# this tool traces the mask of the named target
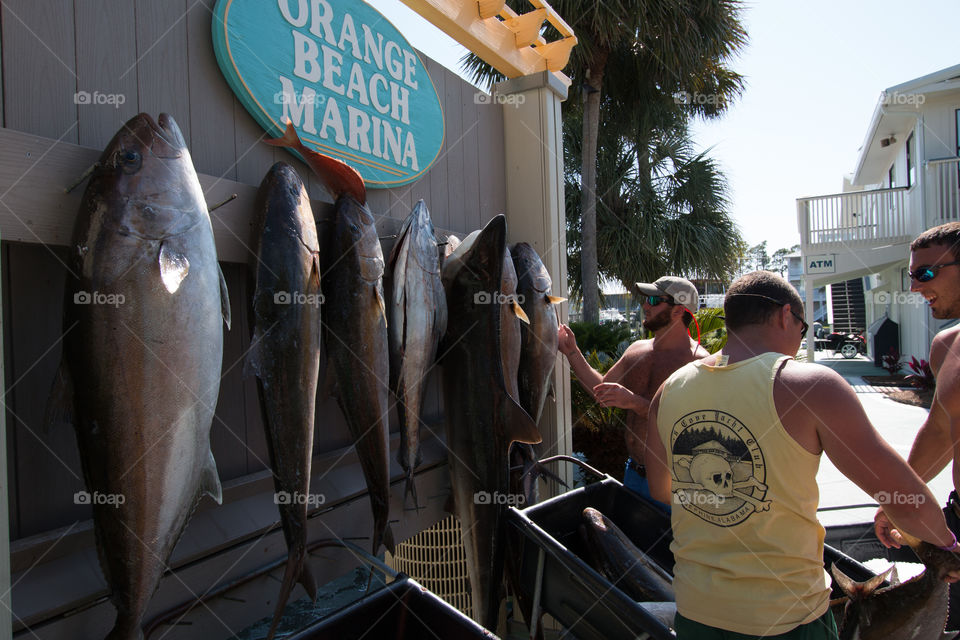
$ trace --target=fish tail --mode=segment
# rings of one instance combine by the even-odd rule
[[[277,138],[267,139],[263,141],[271,146],[288,147],[298,149],[302,146],[302,144],[292,122],[288,121],[283,137]]]
[[[412,497],[415,510],[419,511],[420,509],[417,496],[413,472],[413,468],[407,470],[405,486],[405,499],[407,495]]]
[[[381,543],[391,554],[395,554],[395,543],[393,534],[390,525],[386,524],[379,536],[375,536],[375,540],[373,546],[373,554],[377,555],[378,550]]]
[[[316,597],[316,585],[308,567],[305,562],[306,551],[305,546],[297,549],[290,550],[288,556],[273,618],[266,640],[272,640],[278,626],[282,618],[287,602],[296,583],[301,583],[314,601]]]

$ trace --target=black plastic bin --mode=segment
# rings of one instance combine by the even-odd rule
[[[649,637],[658,640],[675,640],[675,634],[622,591],[588,565],[578,529],[584,507],[593,507],[606,515],[641,549],[672,575],[673,559],[669,546],[671,539],[669,516],[607,476],[602,481],[521,510],[510,508],[508,524],[521,533],[521,589],[532,602],[537,584],[537,569],[541,550],[544,558],[540,602],[542,611],[551,614],[579,640],[636,640]],[[865,566],[830,547],[825,547],[825,564],[837,563],[842,571],[855,580],[865,580],[873,575]]]
[[[482,638],[488,640],[497,640],[497,636],[472,620],[406,575],[400,573],[395,581],[304,629],[285,638],[285,640],[349,640],[359,638],[366,640],[419,640],[425,638],[454,638],[459,639]]]

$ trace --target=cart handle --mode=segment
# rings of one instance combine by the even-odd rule
[[[561,460],[564,460],[570,462],[579,466],[586,471],[601,479],[608,476],[608,474],[602,472],[579,459],[572,456],[564,455],[557,455],[539,460],[539,464]]]

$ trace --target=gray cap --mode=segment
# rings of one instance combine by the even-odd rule
[[[665,295],[670,297],[676,303],[694,312],[699,308],[699,297],[697,289],[690,281],[680,277],[670,276],[665,276],[658,279],[653,283],[635,283],[635,287],[642,295],[658,296]]]

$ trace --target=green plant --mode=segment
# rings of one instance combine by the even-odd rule
[[[915,373],[906,375],[907,380],[916,387],[927,390],[931,390],[935,388],[936,384],[936,380],[928,361],[922,359],[918,360],[915,356],[912,356],[908,366]]]
[[[574,322],[569,325],[577,340],[577,344],[582,353],[586,354],[595,351],[605,354],[609,357],[613,357],[622,342],[631,340],[632,336],[628,323],[620,322],[601,324],[585,322]]]
[[[700,328],[700,344],[711,354],[715,353],[723,348],[727,341],[727,334],[723,315],[723,310],[718,308],[706,308],[698,311],[695,316],[696,321]],[[696,338],[696,326],[691,322],[690,330]]]
[[[591,394],[580,384],[575,375],[571,371],[571,404],[573,424],[584,426],[592,430],[601,430],[613,426],[621,428],[625,425],[625,411],[619,408],[603,407],[596,402]],[[613,366],[622,351],[614,349],[616,356],[596,350],[585,352],[585,358],[588,364],[602,376]]]

